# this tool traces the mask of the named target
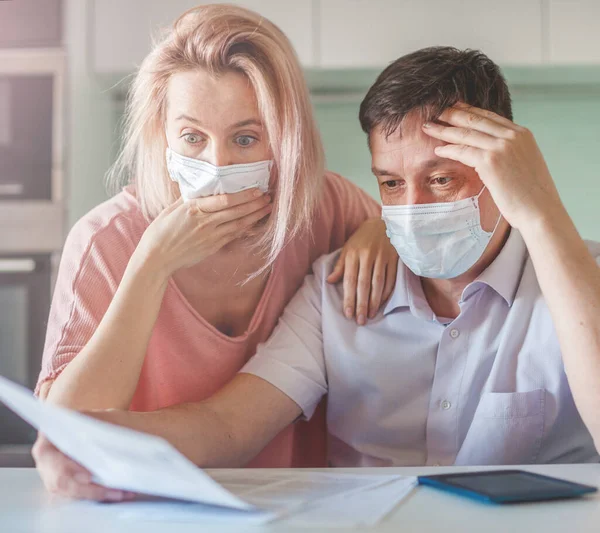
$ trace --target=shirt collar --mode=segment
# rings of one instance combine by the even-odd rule
[[[520,283],[525,262],[527,255],[527,249],[524,241],[520,233],[515,229],[511,229],[507,241],[496,258],[478,278],[464,289],[462,299],[464,301],[475,292],[480,284],[484,284],[490,287],[502,297],[510,307],[513,304],[518,287]]]
[[[396,281],[394,289],[383,311],[384,316],[398,308],[402,307],[406,307],[410,306],[408,280],[408,274],[412,274],[406,266],[400,260],[398,265]]]
[[[477,291],[481,284],[487,285],[503,297],[510,307],[513,303],[520,280],[527,252],[526,246],[520,233],[516,229],[511,229],[508,239],[497,257],[477,279],[465,287],[462,296],[463,301]],[[422,296],[422,289],[419,278],[413,273],[400,261],[397,274],[395,288],[383,311],[385,316],[399,307],[411,307],[411,302],[420,301]]]

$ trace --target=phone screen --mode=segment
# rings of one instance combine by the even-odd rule
[[[498,496],[510,495],[515,497],[524,496],[534,493],[553,491],[563,491],[572,489],[574,485],[569,482],[550,478],[539,478],[525,472],[497,473],[490,472],[485,474],[479,474],[471,476],[445,476],[445,481],[450,484],[470,490],[486,494],[493,497]]]

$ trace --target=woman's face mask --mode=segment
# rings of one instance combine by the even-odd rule
[[[172,180],[178,183],[181,194],[185,201],[195,198],[221,194],[231,194],[255,187],[259,189],[264,193],[268,192],[272,165],[272,161],[268,160],[253,163],[218,166],[179,154],[168,147],[166,151],[167,169]]]

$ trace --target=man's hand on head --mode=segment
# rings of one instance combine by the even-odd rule
[[[432,137],[449,143],[435,148],[437,156],[457,161],[476,170],[480,178],[491,194],[501,213],[511,226],[521,230],[525,224],[553,217],[565,211],[547,166],[534,137],[530,131],[495,113],[459,103],[441,113],[439,120],[448,125],[429,122],[423,125],[423,131]]]

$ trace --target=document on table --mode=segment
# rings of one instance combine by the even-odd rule
[[[184,502],[143,501],[120,504],[112,507],[123,513],[133,513],[137,518],[156,519],[167,516],[169,520],[238,519],[260,522],[278,519],[305,524],[338,524],[346,520],[345,525],[370,524],[387,514],[416,484],[414,478],[390,475],[373,475],[296,472],[292,475],[275,471],[260,475],[250,470],[233,470],[219,473],[215,479],[187,459],[164,439],[100,421],[82,414],[40,401],[28,390],[0,376],[0,400],[25,420],[42,432],[58,448],[90,471],[95,482],[105,486]]]
[[[372,527],[388,515],[417,485],[417,478],[392,475],[373,475],[295,471],[292,478],[289,473],[273,471],[232,470],[215,472],[213,478],[231,491],[259,505],[280,508],[276,515],[277,522],[296,527],[324,527],[331,528]],[[197,523],[225,521],[229,523],[236,518],[228,514],[219,513],[198,504],[183,502],[166,502],[157,507],[153,502],[137,501],[115,506],[113,510],[122,519],[135,521],[193,522]]]

